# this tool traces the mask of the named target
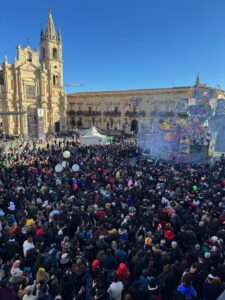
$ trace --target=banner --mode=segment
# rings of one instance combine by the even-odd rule
[[[28,133],[30,139],[43,139],[41,140],[45,139],[44,126],[44,110],[42,109],[30,108],[27,113]]]
[[[39,139],[43,139],[41,140],[45,139],[44,126],[44,110],[42,109],[37,109],[37,138]]]
[[[36,128],[37,130],[37,126],[36,109],[34,108],[30,108],[27,112],[27,118],[28,130],[28,134],[31,140],[32,139],[36,139],[37,137]]]

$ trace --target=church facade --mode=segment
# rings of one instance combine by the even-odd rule
[[[51,133],[61,130],[66,130],[66,122],[67,98],[64,91],[63,82],[62,40],[60,30],[56,33],[51,13],[50,12],[45,30],[41,29],[40,40],[40,51],[37,49],[33,50],[28,44],[24,49],[19,44],[17,47],[17,56],[13,64],[9,63],[6,56],[4,62],[0,66],[0,118],[1,132],[10,135],[22,135],[35,137],[37,126],[37,118],[41,120],[39,128],[42,134]]]
[[[70,94],[66,95],[64,90],[63,73],[62,39],[60,29],[56,32],[51,13],[49,14],[45,30],[41,29],[40,40],[40,49],[33,50],[28,44],[24,49],[19,44],[17,47],[17,56],[13,64],[9,63],[6,56],[4,62],[0,66],[0,132],[9,135],[23,135],[32,138],[41,138],[48,134],[53,134],[59,132],[65,132],[83,128],[88,128],[94,125],[98,128],[112,131],[133,132],[142,132],[149,127],[155,114],[160,113],[168,115],[172,115],[177,112],[176,107],[178,102],[182,99],[190,98],[193,88],[197,86],[203,89],[209,89],[208,85],[201,84],[198,76],[193,86],[168,88],[102,92],[86,92]],[[225,98],[225,92],[217,88],[217,97],[221,98]]]

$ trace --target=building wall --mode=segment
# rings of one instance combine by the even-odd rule
[[[0,127],[0,131],[10,135],[20,134],[27,135],[28,133],[27,119],[30,111],[40,108],[44,110],[44,130],[46,134],[55,132],[57,125],[62,131],[66,131],[66,113],[67,107],[66,98],[63,85],[63,73],[62,50],[61,34],[56,35],[51,14],[50,13],[46,27],[47,35],[41,32],[41,56],[39,60],[39,50],[34,50],[29,46],[23,48],[19,45],[17,48],[17,56],[13,64],[9,64],[6,56],[4,62],[0,66],[0,112],[5,114],[0,117],[0,126],[2,124],[2,128]],[[45,55],[43,55],[43,48],[45,48]],[[53,54],[53,48],[55,51]]]
[[[189,97],[191,87],[186,87],[182,88],[155,89],[143,90],[120,91],[110,92],[105,92],[83,93],[72,94],[67,96],[68,100],[67,114],[68,118],[67,123],[69,131],[70,130],[80,127],[87,128],[93,125],[97,126],[99,129],[122,130],[130,132],[132,128],[132,121],[134,124],[134,120],[138,120],[138,126],[145,126],[145,124],[150,123],[151,117],[151,113],[158,110],[161,111],[175,111],[175,105],[180,99]],[[78,122],[82,119],[82,123]]]

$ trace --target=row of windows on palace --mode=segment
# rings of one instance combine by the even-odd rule
[[[111,129],[117,130],[119,125],[119,127],[120,127],[122,123],[121,123],[120,119],[117,125],[116,126],[113,119],[111,119],[107,122],[101,122],[103,121],[94,118],[94,116],[90,121],[89,119],[88,123],[86,119],[85,124],[83,122],[84,121],[81,117],[77,120],[76,120],[73,118],[69,120],[67,120],[67,125],[69,125],[73,127],[76,126],[79,128],[84,128],[84,125],[93,126],[97,125],[99,126],[103,125],[105,123],[106,127],[108,130]],[[125,120],[125,124],[122,125],[125,126],[128,124],[128,119],[127,122]]]
[[[154,109],[152,109],[150,110],[157,111],[163,111],[172,112],[174,108],[172,105],[162,104],[163,105],[158,104],[150,107]],[[109,105],[105,104],[106,110],[108,112],[112,112],[119,113],[119,107],[115,105],[113,109],[111,105]],[[88,111],[89,113],[93,112],[97,112],[100,111],[100,104],[98,105],[93,104],[92,106],[88,106]],[[79,112],[84,111],[83,107],[80,105],[79,104],[77,111],[75,112]],[[131,110],[135,112],[135,111],[139,111],[138,108],[134,107],[130,109],[129,108],[129,112]],[[70,112],[72,112],[75,110],[71,109]]]

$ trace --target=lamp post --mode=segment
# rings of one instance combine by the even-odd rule
[[[66,170],[66,175],[69,167],[69,164],[68,159],[69,159],[71,155],[70,151],[66,150],[63,152],[63,158],[65,159],[62,163],[63,168]]]
[[[66,150],[63,153],[63,157],[65,160],[60,164],[59,162],[55,167],[55,171],[58,175],[59,174],[64,170],[66,171],[66,175],[70,168],[69,169],[69,164],[68,159],[69,159],[71,155],[70,151]],[[72,168],[70,169],[74,172],[78,172],[80,168],[78,164],[73,164]]]

